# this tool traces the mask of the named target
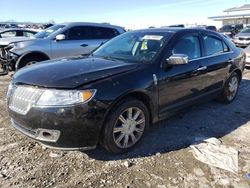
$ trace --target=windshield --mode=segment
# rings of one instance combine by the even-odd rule
[[[131,61],[138,62],[148,62],[152,60],[158,53],[162,47],[163,47],[167,37],[165,33],[153,33],[133,32],[128,32],[113,39],[106,43],[95,51],[92,56],[96,56],[106,58],[111,58]]]
[[[55,25],[51,27],[50,27],[45,30],[40,32],[33,36],[36,38],[42,38],[42,39],[46,38],[52,34],[53,33],[63,28],[64,27],[66,26],[64,25]]]
[[[245,29],[240,32],[242,33],[250,33],[250,28],[246,29]]]

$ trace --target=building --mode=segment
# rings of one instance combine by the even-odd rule
[[[245,4],[245,5],[237,7],[230,8],[223,11],[223,15],[211,17],[208,18],[215,21],[222,21],[223,26],[224,25],[231,24],[239,24],[250,25],[250,4]]]

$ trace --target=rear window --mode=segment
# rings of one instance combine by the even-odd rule
[[[223,42],[219,39],[215,37],[209,36],[205,36],[203,37],[205,46],[206,54],[208,56],[220,54],[224,52],[225,50],[228,51],[228,48],[224,42]]]
[[[80,26],[75,27],[71,28],[68,32],[68,40],[85,40],[92,39],[92,37],[90,27]]]
[[[34,33],[28,31],[24,31],[23,34],[23,36],[27,37],[31,37],[34,36]]]
[[[119,33],[117,30],[110,28],[96,27],[92,27],[92,31],[93,39],[110,39],[120,34]]]

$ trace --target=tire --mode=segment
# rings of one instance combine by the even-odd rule
[[[42,56],[32,55],[28,55],[30,56],[23,57],[19,62],[17,70],[18,69],[23,68],[23,67],[31,65],[36,63],[39,62],[46,60],[47,59],[40,57]]]
[[[240,82],[240,78],[238,74],[234,72],[228,79],[225,84],[223,88],[220,100],[224,103],[228,104],[233,102],[237,95],[238,90]]]
[[[110,153],[118,154],[125,153],[131,150],[139,143],[143,136],[147,127],[149,126],[149,113],[147,108],[144,103],[139,100],[132,98],[122,101],[114,107],[109,114],[103,130],[101,141],[102,146]],[[135,126],[136,122],[141,124],[136,125]],[[130,117],[129,114],[133,114]]]

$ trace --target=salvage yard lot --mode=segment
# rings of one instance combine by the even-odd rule
[[[224,105],[214,101],[192,107],[179,113],[174,116],[151,127],[140,144],[130,153],[116,156],[108,154],[99,147],[95,150],[86,152],[65,152],[52,150],[44,148],[39,144],[14,130],[10,125],[10,120],[7,113],[4,98],[7,87],[10,80],[9,76],[0,76],[0,187],[115,187],[156,187],[160,188],[171,187],[250,187],[250,181],[246,176],[250,171],[250,71],[246,70],[237,98],[231,105]],[[234,174],[202,163],[196,160],[193,155],[189,146],[194,142],[197,137],[215,137],[220,139],[223,143],[223,145],[230,146],[239,151],[239,167],[238,174]]]

